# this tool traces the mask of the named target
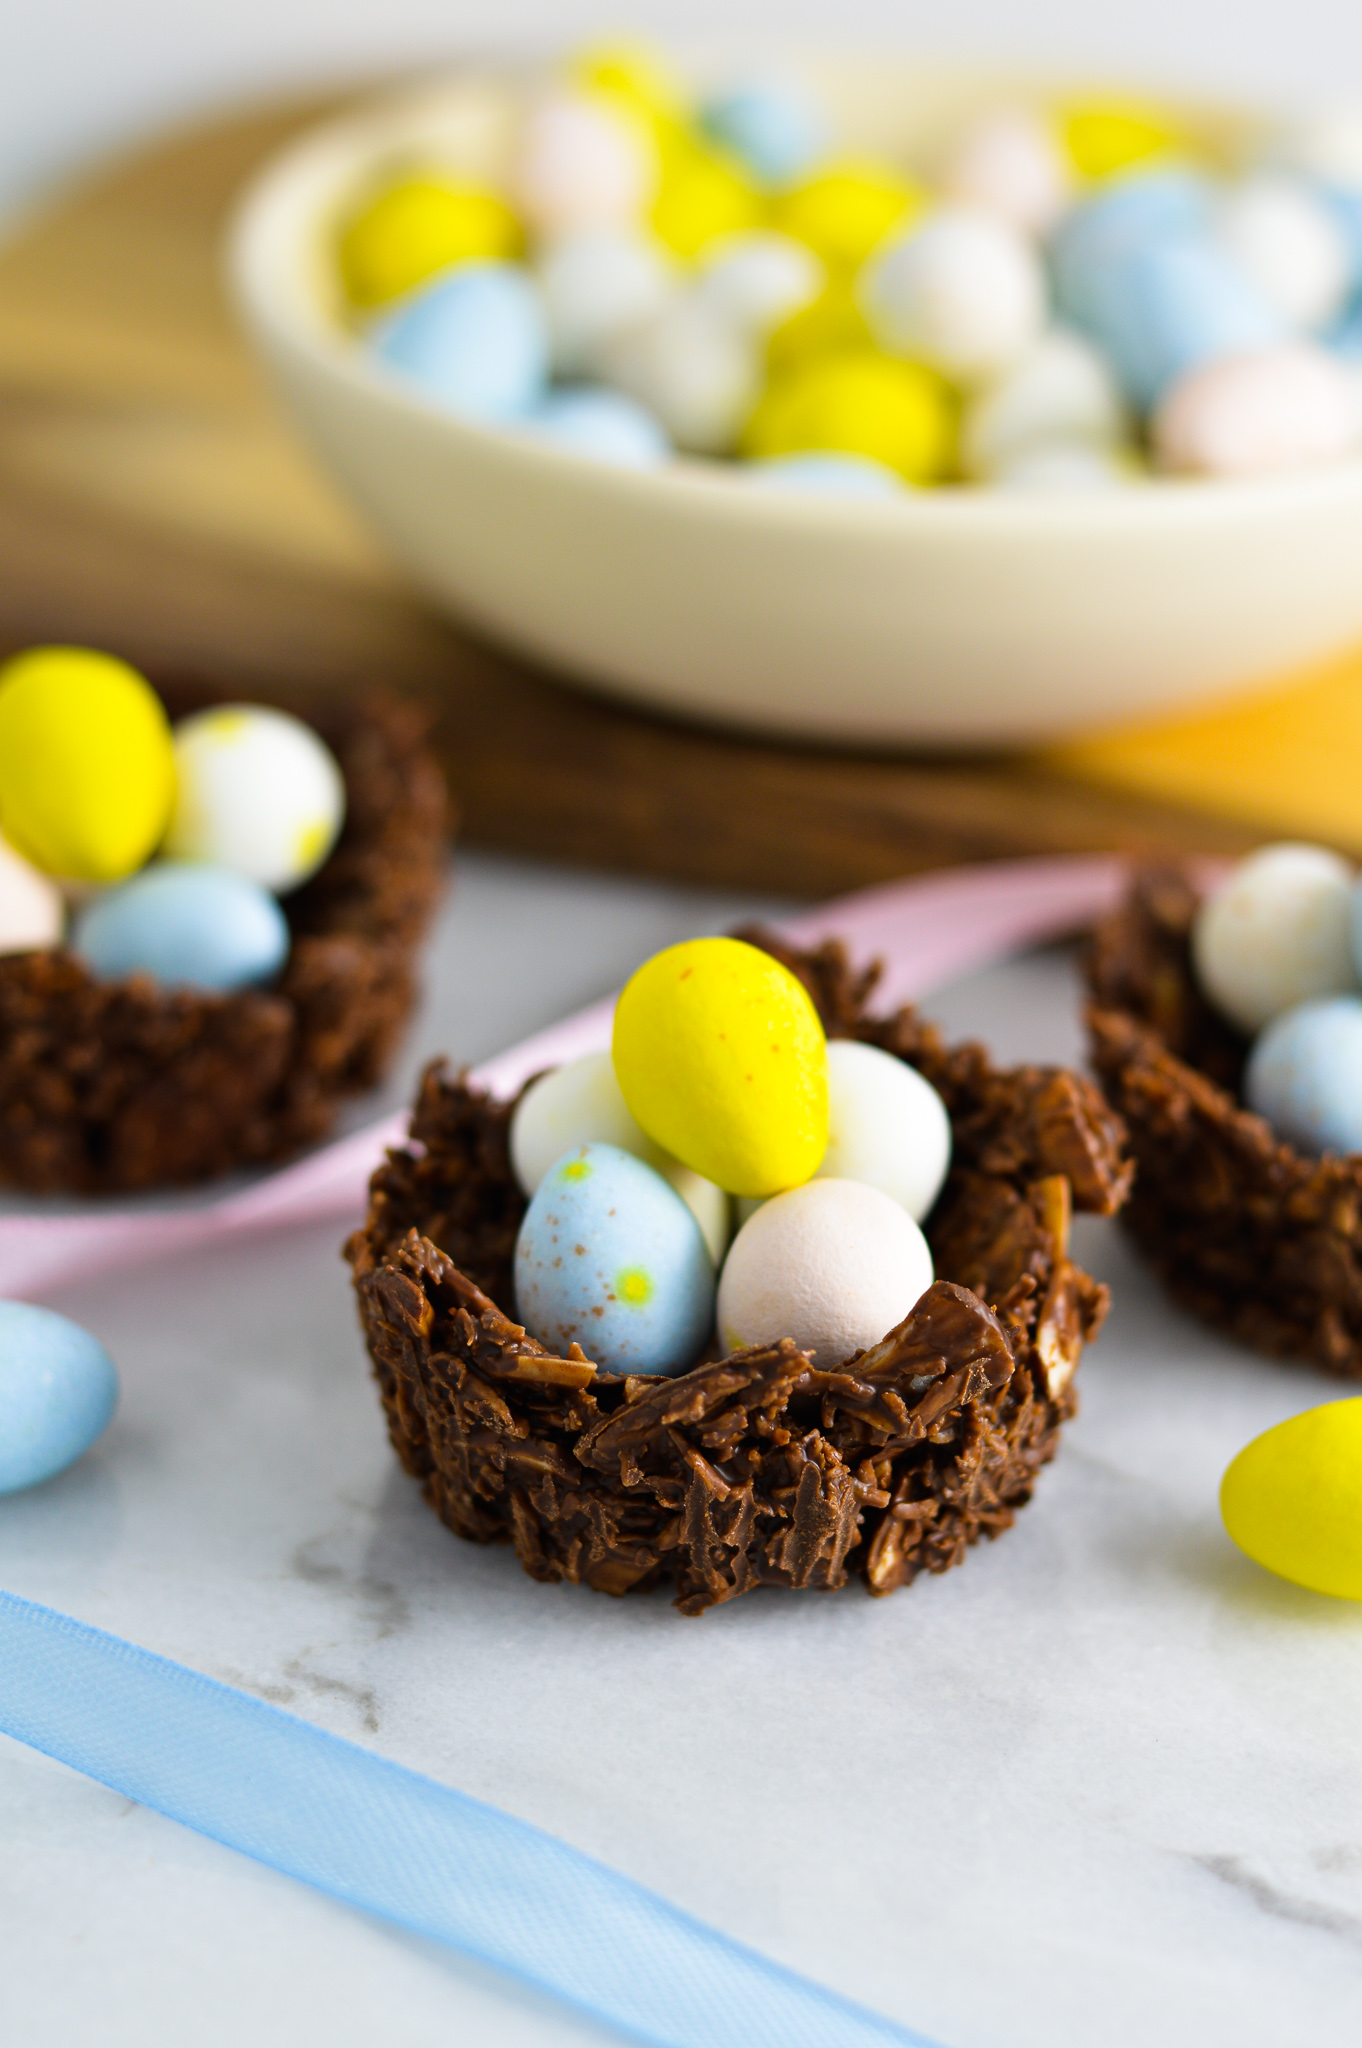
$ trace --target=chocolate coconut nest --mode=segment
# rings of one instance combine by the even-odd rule
[[[578,1347],[554,1357],[496,1304],[511,1302],[514,1246],[525,1204],[508,1163],[509,1104],[494,1102],[436,1064],[425,1075],[411,1124],[412,1149],[392,1152],[372,1180],[368,1221],[347,1243],[363,1325],[396,1454],[451,1530],[480,1543],[509,1537],[529,1574],[620,1594],[671,1578],[680,1612],[691,1616],[761,1585],[836,1589],[855,1572],[876,1595],[961,1562],[968,1545],[1011,1526],[1074,1408],[1073,1370],[1106,1313],[1107,1293],[1066,1256],[1071,1207],[1108,1215],[1123,1201],[1129,1180],[1120,1125],[1090,1083],[1066,1070],[1028,1066],[1000,1072],[974,1043],[951,1049],[909,1009],[878,1019],[866,1007],[879,970],[853,971],[840,944],[796,954],[760,931],[741,934],[785,962],[807,986],[830,1036],[857,1037],[911,1062],[939,1089],[953,1118],[954,1166],[926,1229],[940,1277],[901,1324],[867,1353],[818,1363],[790,1339],[708,1360],[674,1377],[621,1377],[598,1370]]]
[[[1277,1138],[1267,1121],[1241,1106],[1242,1077],[1250,1042],[1217,1014],[1200,994],[1190,963],[1190,931],[1200,892],[1181,870],[1151,870],[1135,875],[1125,901],[1099,924],[1091,951],[1089,1029],[1093,1062],[1110,1101],[1127,1123],[1138,1175],[1124,1219],[1175,1298],[1200,1317],[1259,1350],[1306,1358],[1342,1374],[1362,1378],[1362,1157],[1308,1157]]]
[[[428,715],[410,702],[376,697],[305,714],[337,756],[346,784],[347,820],[331,857],[307,884],[283,900],[293,938],[287,962],[274,984],[225,996],[162,988],[145,976],[99,982],[70,951],[38,951],[0,958],[0,1180],[32,1190],[105,1193],[196,1181],[284,1157],[327,1134],[343,1097],[374,1086],[414,1000],[416,952],[443,885],[448,806],[441,772],[427,745]],[[205,692],[162,690],[173,716],[215,700]]]

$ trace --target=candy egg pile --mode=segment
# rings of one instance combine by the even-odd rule
[[[1203,993],[1227,1020],[1254,1039],[1243,1078],[1248,1106],[1268,1120],[1279,1136],[1311,1154],[1362,1152],[1362,895],[1355,871],[1340,856],[1314,845],[1280,844],[1261,849],[1239,864],[1200,904],[1191,935],[1191,962]]]
[[[344,819],[345,793],[340,769],[321,739],[301,721],[262,706],[236,705],[201,712],[172,727],[154,690],[133,668],[107,654],[80,648],[36,648],[11,659],[0,674],[0,953],[69,946],[103,980],[142,973],[167,986],[226,992],[269,980],[288,957],[289,927],[275,896],[301,884],[327,859]],[[75,907],[67,934],[67,895]]]
[[[809,89],[778,75],[720,78],[698,92],[646,54],[605,50],[533,84],[468,89],[444,137],[432,130],[355,196],[339,226],[334,260],[349,316],[380,363],[456,413],[530,434],[607,463],[644,469],[678,453],[732,459],[755,483],[862,498],[962,480],[1033,491],[1107,490],[1136,483],[1151,469],[1228,477],[1328,461],[1362,451],[1362,114],[1285,131],[1253,162],[1218,161],[1179,119],[1130,102],[999,104],[975,115],[925,161],[850,155]]]
[[[827,1040],[803,984],[773,957],[742,941],[713,937],[673,946],[640,967],[616,1005],[612,1050],[571,1062],[531,1082],[517,1104],[508,1134],[513,1171],[529,1202],[518,1237],[515,1265],[517,1312],[532,1336],[560,1354],[574,1344],[605,1371],[642,1376],[686,1371],[716,1336],[724,1350],[791,1337],[827,1370],[880,1340],[908,1314],[934,1277],[920,1223],[932,1207],[949,1167],[951,1135],[945,1104],[918,1072],[874,1045]]]

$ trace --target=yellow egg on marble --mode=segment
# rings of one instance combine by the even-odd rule
[[[1249,1443],[1230,1464],[1221,1483],[1220,1505],[1225,1527],[1234,1542],[1254,1560],[1277,1575],[1311,1590],[1362,1601],[1362,1398],[1351,1398],[1316,1407],[1275,1426]]]
[[[732,938],[704,938],[671,947],[644,964],[625,986],[616,1007],[612,1052],[619,1086],[633,1118],[653,1141],[731,1194],[766,1195],[800,1185],[817,1170],[828,1139],[827,1047],[822,1027],[807,992],[793,974],[763,951]]]
[[[942,378],[926,368],[864,348],[844,350],[796,363],[773,377],[754,410],[741,439],[741,453],[756,460],[817,451],[863,455],[888,465],[913,484],[931,483],[946,474],[953,463],[956,433],[955,408]]]
[[[99,651],[73,647],[40,647],[15,656],[0,669],[0,831],[23,857],[50,875],[103,883],[119,880],[141,866],[156,849],[167,827],[173,798],[175,772],[169,724],[160,701],[146,680],[127,663]]]
[[[516,216],[495,192],[473,183],[454,182],[434,174],[402,179],[366,202],[342,225],[338,258],[350,303],[361,308],[383,305],[454,264],[477,260],[503,260],[518,255],[523,237]]]

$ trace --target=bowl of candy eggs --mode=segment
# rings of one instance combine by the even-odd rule
[[[416,950],[444,882],[446,802],[440,769],[427,749],[425,713],[390,697],[336,705],[306,718],[272,705],[215,701],[187,688],[159,693],[125,661],[91,648],[38,647],[15,656],[0,669],[0,1181],[42,1192],[105,1193],[196,1180],[286,1156],[326,1133],[345,1097],[376,1083],[416,997]]]
[[[690,717],[847,743],[1001,743],[1041,739],[1289,673],[1362,642],[1362,116],[1287,128],[1246,110],[1154,108],[894,58],[792,64],[769,76],[604,51],[550,69],[467,72],[314,130],[265,171],[240,212],[230,257],[238,305],[299,429],[417,585],[474,629],[591,686]]]

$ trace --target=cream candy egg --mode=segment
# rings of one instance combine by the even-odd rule
[[[722,1258],[731,1232],[731,1201],[723,1190],[655,1145],[644,1133],[626,1106],[609,1052],[586,1055],[536,1078],[521,1096],[510,1121],[509,1144],[512,1167],[523,1193],[532,1198],[551,1167],[566,1153],[584,1145],[605,1143],[642,1160],[670,1184],[694,1215],[716,1266]]]
[[[58,946],[61,942],[64,926],[64,903],[58,887],[0,838],[0,955]]]
[[[1357,985],[1352,955],[1353,871],[1341,857],[1317,846],[1286,843],[1264,847],[1244,860],[1201,902],[1191,932],[1191,959],[1204,994],[1229,1019],[1246,1033],[1254,1033],[1283,1013],[1306,1000],[1354,991]]]
[[[1016,450],[995,468],[989,480],[995,486],[1008,490],[1052,493],[1103,492],[1125,488],[1138,480],[1140,472],[1128,454],[1087,441],[1061,441],[1032,444]]]
[[[345,811],[345,786],[339,767],[320,737],[299,719],[266,707],[228,704],[184,719],[175,729],[176,800],[164,851],[177,860],[208,863],[232,870],[278,892],[296,887],[321,866],[339,834]]]
[[[658,175],[656,152],[643,124],[630,121],[602,99],[575,93],[554,93],[534,103],[527,111],[510,182],[514,202],[529,228],[540,236],[558,236],[589,228],[620,227],[639,220],[653,197]]]
[[[878,1047],[850,1039],[833,1039],[828,1046],[829,1143],[817,1177],[857,1181],[883,1190],[919,1224],[930,1211],[945,1178],[951,1155],[951,1124],[941,1096],[914,1067]]]
[[[1282,138],[1275,153],[1280,161],[1309,177],[1345,189],[1362,189],[1362,100],[1323,110]]]
[[[1126,441],[1126,413],[1112,371],[1101,353],[1079,333],[1057,325],[1040,336],[1001,376],[980,388],[966,409],[961,430],[961,463],[969,474],[986,479],[1034,444],[1086,441],[1102,446],[1115,446]]]
[[[599,366],[603,345],[617,333],[659,312],[675,291],[674,268],[662,245],[630,228],[597,228],[577,233],[551,244],[540,260],[537,273],[548,328],[552,366],[558,375],[572,377],[593,373]]]
[[[1359,442],[1357,388],[1345,365],[1323,348],[1300,343],[1207,362],[1176,381],[1157,407],[1150,428],[1157,459],[1167,470],[1225,476],[1254,474],[1337,460]]]
[[[1028,241],[1005,220],[980,208],[957,205],[941,208],[873,259],[863,278],[860,301],[874,337],[886,351],[926,363],[949,377],[969,380],[994,374],[1018,357],[1039,335],[1046,315],[1047,289],[1040,259]]]
[[[1051,125],[1023,108],[990,114],[966,129],[944,159],[941,171],[942,189],[952,198],[994,211],[1026,234],[1042,234],[1060,214],[1068,199],[1073,174]]]
[[[857,1181],[818,1178],[765,1202],[736,1235],[719,1279],[718,1336],[726,1350],[776,1342],[785,1335],[815,1354],[819,1368],[832,1371],[857,1352],[878,1343],[906,1317],[933,1280],[932,1257],[920,1229],[900,1204],[880,1189]]]
[[[756,231],[722,238],[706,251],[698,286],[699,299],[744,332],[762,336],[817,299],[825,279],[825,267],[813,251],[792,237],[774,231]]]
[[[687,296],[606,341],[601,352],[601,373],[654,414],[679,447],[700,454],[720,454],[730,450],[760,391],[758,355],[751,339],[695,296]]]
[[[1267,302],[1293,328],[1307,332],[1325,327],[1343,310],[1352,282],[1352,257],[1341,225],[1313,190],[1301,179],[1263,172],[1239,185],[1221,202],[1216,233]]]

